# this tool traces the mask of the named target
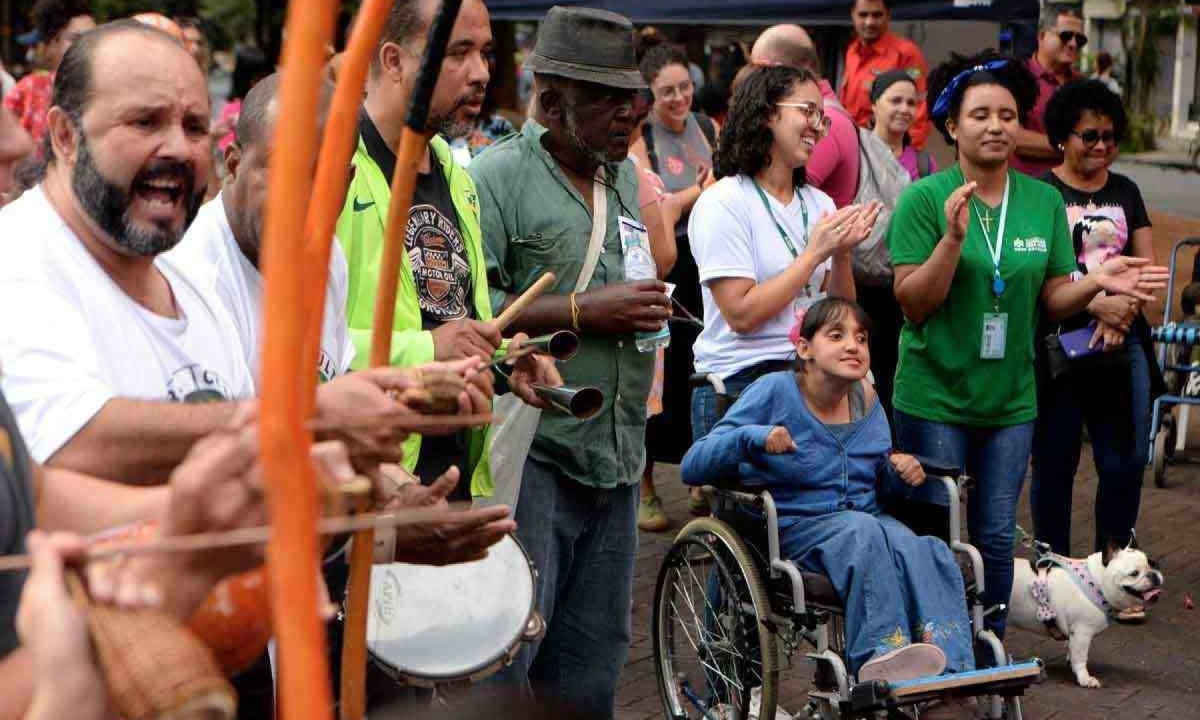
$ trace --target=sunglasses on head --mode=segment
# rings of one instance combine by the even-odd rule
[[[1080,138],[1084,145],[1089,148],[1094,147],[1097,143],[1102,141],[1107,145],[1114,145],[1116,140],[1114,131],[1110,130],[1099,131],[1095,129],[1090,129],[1080,133],[1073,132],[1072,134]]]
[[[1082,49],[1088,44],[1088,38],[1085,34],[1067,30],[1058,32],[1058,37],[1063,45],[1069,45],[1072,39],[1075,39],[1078,48]]]

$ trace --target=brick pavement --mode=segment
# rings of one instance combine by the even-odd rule
[[[1173,466],[1167,489],[1154,488],[1147,472],[1138,530],[1141,544],[1160,564],[1166,576],[1166,593],[1143,626],[1113,625],[1093,642],[1088,669],[1104,683],[1101,689],[1078,688],[1067,664],[1065,644],[1013,628],[1006,644],[1017,658],[1039,657],[1046,662],[1046,681],[1027,692],[1023,707],[1028,720],[1130,720],[1153,719],[1188,720],[1200,718],[1200,620],[1200,611],[1185,609],[1184,596],[1189,594],[1200,600],[1200,548],[1191,532],[1200,518],[1200,467]],[[658,564],[673,536],[671,532],[657,535],[642,533],[635,575],[632,648],[619,687],[617,720],[648,720],[662,717],[649,633],[651,607]],[[1089,548],[1093,524],[1091,515],[1096,479],[1089,448],[1085,447],[1073,503],[1074,551],[1081,555]],[[660,464],[655,481],[669,515],[677,521],[675,530],[687,519],[686,494],[678,480],[678,467]],[[1152,213],[1160,259],[1165,259],[1173,241],[1185,235],[1200,235],[1200,222]],[[811,666],[800,656],[783,675],[785,707],[794,710],[802,706]],[[1030,528],[1027,493],[1020,506],[1020,524]],[[1193,433],[1193,446],[1200,455],[1200,431]],[[1149,316],[1155,325],[1161,317],[1161,309]]]

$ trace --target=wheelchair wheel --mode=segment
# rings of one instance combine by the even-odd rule
[[[1152,465],[1152,473],[1154,482],[1157,487],[1164,489],[1167,485],[1167,466],[1168,452],[1172,449],[1169,445],[1172,433],[1166,427],[1164,418],[1164,424],[1159,429],[1154,438],[1154,443]]]
[[[725,522],[709,517],[695,519],[682,529],[661,565],[655,591],[652,630],[657,674],[666,717],[675,720],[747,720],[753,703],[758,718],[774,718],[778,680],[778,659],[776,637],[763,621],[771,611],[759,572],[743,542]]]

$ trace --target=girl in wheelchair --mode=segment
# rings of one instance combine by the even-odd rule
[[[880,495],[904,494],[925,481],[923,469],[914,457],[892,452],[888,421],[867,378],[869,367],[869,318],[859,305],[843,299],[828,297],[811,306],[792,332],[798,358],[796,371],[767,374],[749,386],[711,432],[693,445],[682,462],[682,478],[690,485],[714,484],[735,476],[742,485],[765,487],[775,498],[779,513],[781,552],[807,571],[827,575],[845,606],[847,661],[860,682],[875,680],[894,682],[975,668],[962,576],[949,547],[937,537],[919,537],[898,521],[880,512]]]

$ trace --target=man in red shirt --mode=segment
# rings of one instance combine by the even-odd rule
[[[1027,62],[1028,67],[1037,80],[1039,89],[1038,98],[1017,139],[1017,147],[1011,164],[1015,169],[1038,178],[1061,162],[1061,152],[1049,144],[1042,119],[1048,100],[1062,84],[1083,78],[1074,68],[1087,41],[1082,20],[1074,8],[1058,5],[1047,5],[1043,10],[1039,23],[1038,46],[1036,52]]]
[[[914,145],[919,148],[924,146],[930,128],[925,98],[928,69],[922,53],[915,43],[889,32],[890,9],[888,0],[856,0],[850,9],[856,36],[846,50],[844,75],[839,94],[841,102],[859,126],[867,127],[873,117],[873,107],[870,97],[871,86],[878,75],[891,70],[903,70],[912,76],[916,84],[919,100],[915,119],[908,133]]]
[[[776,25],[765,30],[755,42],[751,52],[751,64],[757,66],[786,66],[808,70],[817,77],[826,116],[830,118],[830,130],[815,146],[805,167],[808,183],[830,195],[838,209],[852,203],[857,191],[859,168],[859,145],[857,130],[851,117],[841,105],[828,82],[821,76],[819,56],[809,34],[802,27],[795,25]]]
[[[31,135],[36,144],[40,144],[46,129],[46,119],[50,104],[54,73],[70,45],[79,35],[96,26],[86,0],[39,0],[30,11],[37,38],[37,52],[44,69],[33,72],[20,80],[4,98],[4,105],[15,114],[23,129]]]

